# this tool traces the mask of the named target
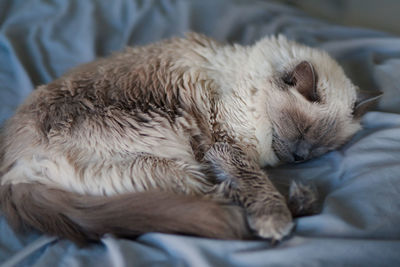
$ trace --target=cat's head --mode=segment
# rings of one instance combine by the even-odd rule
[[[271,126],[269,135],[271,136],[270,145],[275,156],[275,160],[266,160],[265,164],[273,165],[277,162],[300,162],[319,156],[342,145],[361,128],[360,118],[365,112],[380,96],[381,92],[367,92],[359,90],[346,76],[343,70],[327,53],[287,41],[284,37],[263,40],[255,45],[251,54],[254,62],[256,82],[254,86],[262,93],[255,95],[257,104],[263,106]],[[262,74],[262,68],[266,69],[268,75]],[[261,62],[263,57],[268,61]]]

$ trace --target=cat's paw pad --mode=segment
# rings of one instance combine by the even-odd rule
[[[294,226],[294,224],[291,217],[284,213],[280,213],[278,214],[264,215],[254,218],[249,217],[249,224],[252,229],[255,230],[258,235],[263,238],[271,239],[274,241],[278,241],[290,234]]]

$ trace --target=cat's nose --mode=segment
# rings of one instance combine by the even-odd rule
[[[301,162],[305,160],[307,158],[303,155],[300,155],[296,153],[293,153],[293,156],[294,162]]]
[[[300,162],[306,161],[309,157],[310,153],[311,145],[310,143],[304,140],[300,140],[297,144],[295,150],[292,151],[292,153],[293,161],[297,163]]]

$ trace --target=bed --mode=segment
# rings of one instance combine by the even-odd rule
[[[362,120],[364,127],[345,147],[303,164],[282,166],[268,171],[276,183],[284,183],[290,178],[315,185],[319,192],[321,213],[296,219],[296,227],[292,236],[274,247],[267,241],[225,241],[148,232],[135,240],[119,239],[109,235],[104,237],[100,243],[81,248],[69,241],[47,236],[37,232],[14,233],[0,213],[0,266],[400,266],[400,37],[380,31],[336,25],[313,18],[291,6],[268,1],[210,0],[187,1],[93,0],[56,0],[10,1],[0,2],[0,125],[13,114],[16,108],[37,85],[49,82],[76,65],[107,55],[128,45],[140,45],[172,36],[180,36],[189,31],[205,33],[221,41],[250,44],[266,35],[279,33],[305,44],[326,50],[341,63],[354,83],[367,90],[380,89],[384,95],[375,110],[367,113]]]

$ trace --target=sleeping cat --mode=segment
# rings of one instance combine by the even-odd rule
[[[141,47],[129,48],[122,52],[79,67],[47,85],[39,86],[6,124],[2,133],[0,167],[1,182],[0,193],[1,209],[13,227],[27,226],[78,242],[99,240],[105,232],[129,238],[150,231],[187,234],[224,239],[249,238],[253,234],[278,241],[289,234],[293,226],[292,217],[308,208],[296,202],[296,196],[302,188],[295,188],[292,215],[285,198],[277,191],[262,168],[284,162],[300,162],[323,154],[340,146],[361,128],[359,119],[369,105],[377,99],[379,94],[373,93],[366,94],[355,87],[345,75],[341,67],[324,52],[294,43],[281,36],[263,39],[251,46],[225,45],[198,34],[190,34],[185,38],[176,38]]]

